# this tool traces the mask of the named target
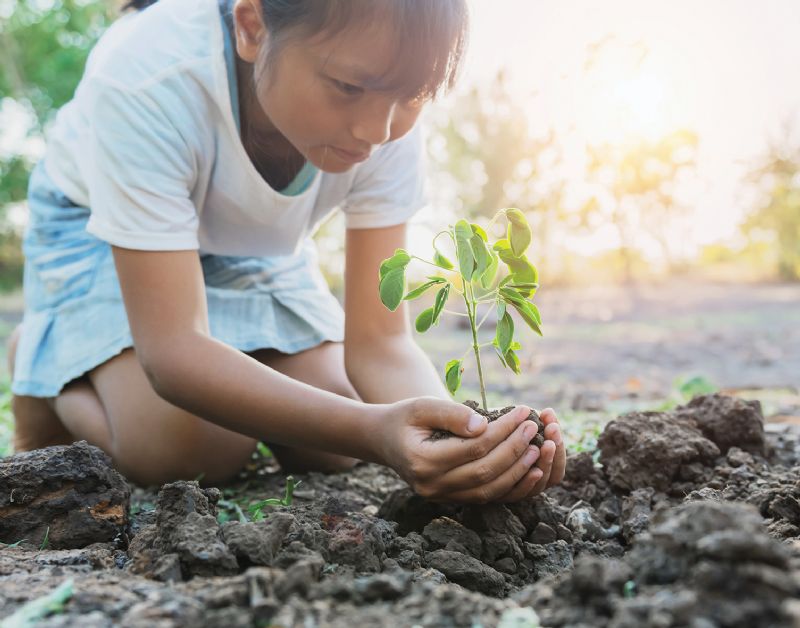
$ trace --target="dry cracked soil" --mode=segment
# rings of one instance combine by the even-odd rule
[[[668,412],[632,412],[609,422],[599,439],[597,450],[571,455],[564,483],[527,502],[510,505],[455,506],[430,503],[413,494],[391,470],[367,463],[339,475],[303,474],[292,505],[266,508],[262,521],[230,519],[231,504],[251,490],[250,497],[281,494],[284,475],[259,464],[233,487],[202,488],[195,482],[177,482],[152,490],[130,487],[99,450],[83,443],[20,454],[0,460],[0,541],[21,543],[0,548],[0,621],[69,580],[73,592],[61,609],[39,620],[40,626],[216,626],[220,627],[415,626],[692,627],[793,627],[800,619],[800,447],[793,432],[766,432],[759,403],[722,395],[706,395]]]

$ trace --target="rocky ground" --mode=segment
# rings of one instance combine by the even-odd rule
[[[721,395],[707,395],[665,413],[629,412],[608,423],[595,450],[571,455],[565,483],[524,504],[461,506],[431,504],[412,494],[391,471],[367,463],[339,475],[304,474],[290,506],[267,507],[262,521],[237,521],[235,504],[282,494],[285,477],[263,459],[231,488],[201,488],[194,482],[177,482],[153,491],[130,489],[99,451],[83,443],[0,459],[0,540],[21,544],[0,548],[0,618],[7,618],[41,596],[61,594],[63,604],[36,625],[123,626],[536,626],[534,611],[542,626],[629,627],[787,627],[800,625],[800,441],[793,431],[765,431],[759,403]]]

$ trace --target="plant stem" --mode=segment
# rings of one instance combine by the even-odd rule
[[[465,282],[464,298],[467,306],[467,310],[469,317],[473,340],[473,349],[475,354],[481,393],[483,409],[488,412],[485,388],[480,357],[480,348],[477,337],[476,316],[476,307],[471,285],[469,282]]]

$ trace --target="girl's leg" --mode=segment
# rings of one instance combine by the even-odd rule
[[[152,388],[133,350],[128,349],[89,372],[89,377],[99,404],[104,410],[109,430],[109,445],[106,449],[122,473],[135,482],[142,484],[158,484],[179,479],[198,479],[201,475],[205,482],[216,483],[233,477],[249,461],[256,444],[254,439],[217,426],[171,404],[159,397]],[[88,439],[88,432],[92,427],[83,414],[70,412],[64,407],[63,421],[76,436]]]
[[[192,479],[202,474],[206,482],[217,482],[231,478],[248,462],[255,447],[255,440],[212,424],[166,402],[154,393],[133,351],[129,349],[89,372],[89,385],[94,395],[94,413],[85,412],[92,404],[84,399],[79,405],[73,396],[71,403],[64,403],[60,396],[56,400],[56,408],[64,424],[76,436],[101,447],[111,455],[119,469],[131,479],[143,484],[157,484],[181,478]],[[270,350],[255,352],[254,357],[269,366],[289,376],[332,392],[357,398],[355,391],[344,374],[343,347],[338,343],[326,343],[293,356]],[[302,450],[270,445],[278,460],[288,470],[339,470],[350,468],[356,460],[314,450]],[[107,431],[99,430],[97,417],[101,409]]]
[[[52,445],[67,444],[73,442],[72,436],[64,426],[52,406],[52,399],[37,397],[13,395],[11,402],[11,408],[15,419],[14,432],[14,450],[18,452],[27,451]],[[16,353],[22,326],[18,325],[11,334],[7,342],[7,354],[9,375],[13,378]]]

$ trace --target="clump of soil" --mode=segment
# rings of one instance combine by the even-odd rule
[[[498,419],[502,416],[513,410],[516,406],[508,406],[501,409],[489,410],[484,410],[478,402],[473,400],[468,400],[463,403],[474,411],[487,418],[490,423]],[[534,410],[532,410],[526,420],[536,423],[538,429],[536,434],[529,443],[540,448],[544,442],[544,425],[540,419],[539,414]],[[451,437],[452,433],[445,431],[437,430],[431,435],[430,440],[439,440]]]
[[[522,607],[534,607],[546,626],[696,626],[791,626],[800,615],[800,490],[799,439],[765,433],[759,407],[714,394],[667,413],[631,413],[611,422],[599,440],[599,466],[590,451],[570,456],[564,483],[525,503],[470,506],[430,503],[412,493],[391,470],[367,463],[339,475],[303,474],[292,506],[274,508],[262,522],[218,522],[219,491],[183,481],[164,486],[154,500],[155,509],[135,515],[127,552],[105,543],[78,550],[42,552],[31,546],[0,551],[0,617],[56,586],[66,577],[74,578],[76,594],[52,625],[78,624],[107,625],[307,626],[495,626]],[[253,472],[246,481],[256,486],[253,498],[281,494],[283,475]]]
[[[127,526],[130,490],[124,478],[112,467],[110,458],[99,449],[82,441],[69,446],[58,446],[22,453],[0,460],[0,541],[12,542],[24,539],[38,546],[43,544],[55,549],[78,548],[97,542],[113,541],[124,534]]]

